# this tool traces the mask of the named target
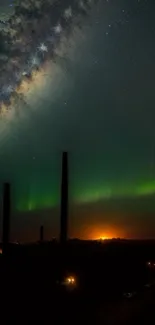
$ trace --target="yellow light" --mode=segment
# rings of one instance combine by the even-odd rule
[[[68,278],[67,276],[65,283],[66,281],[66,284],[70,285],[74,285],[76,281],[75,282],[75,277],[71,276],[69,276]]]
[[[101,237],[100,238],[101,242],[102,241],[110,239],[111,238],[107,236],[103,236]]]

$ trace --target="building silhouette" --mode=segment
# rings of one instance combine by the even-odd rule
[[[4,183],[3,190],[3,207],[2,205],[3,213],[3,225],[2,242],[2,250],[4,255],[7,254],[8,250],[8,248],[10,237],[10,207],[11,203],[10,194],[10,184],[8,183]]]
[[[63,246],[65,244],[67,240],[68,224],[68,154],[67,152],[63,152],[62,157],[62,170],[61,189],[61,202],[60,221],[60,242]]]
[[[44,229],[43,225],[41,225],[40,230],[40,242],[41,244],[44,240]]]

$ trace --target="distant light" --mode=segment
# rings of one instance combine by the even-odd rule
[[[62,31],[62,25],[61,27],[60,22],[58,25],[54,27],[54,30],[56,34],[60,34]]]
[[[71,276],[67,278],[66,279],[67,283],[70,284],[75,284],[75,278]]]
[[[100,238],[101,242],[102,241],[110,239],[109,237],[103,236],[101,237]]]
[[[48,52],[48,47],[43,43],[42,42],[38,48],[39,51],[42,52]]]
[[[0,254],[2,254],[2,249],[0,247]]]
[[[68,287],[75,287],[76,283],[76,278],[73,276],[70,276],[66,277],[63,283],[63,285],[67,286]]]

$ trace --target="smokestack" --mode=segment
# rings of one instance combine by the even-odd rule
[[[40,242],[41,244],[44,240],[44,229],[43,224],[40,228]]]
[[[7,254],[9,241],[10,235],[10,201],[10,185],[9,183],[5,183],[3,187],[3,232],[2,236],[3,248],[3,254]]]
[[[62,171],[61,190],[61,214],[60,237],[60,242],[61,244],[65,244],[67,240],[67,236],[68,220],[68,154],[67,152],[63,152],[62,159]]]

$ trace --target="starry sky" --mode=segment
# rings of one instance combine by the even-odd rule
[[[70,35],[64,36],[56,50],[56,57],[50,61],[44,62],[44,67],[31,82],[28,87],[24,85],[24,100],[19,102],[18,110],[12,111],[8,118],[2,116],[0,122],[0,185],[5,181],[10,181],[12,185],[12,203],[11,236],[12,240],[29,241],[38,239],[40,225],[44,223],[46,239],[57,237],[59,233],[61,158],[61,152],[66,149],[69,153],[69,191],[70,195],[69,222],[69,235],[86,239],[90,238],[95,239],[103,236],[108,237],[149,238],[155,237],[155,132],[154,128],[155,110],[155,44],[154,1],[134,0],[103,0],[94,2],[87,15],[82,14],[78,20],[72,24]]]

